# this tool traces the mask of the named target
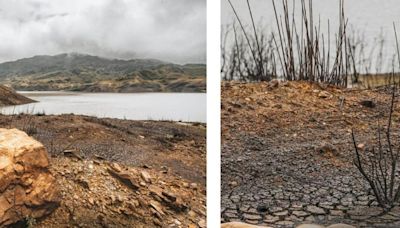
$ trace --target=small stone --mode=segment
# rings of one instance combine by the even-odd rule
[[[151,178],[150,174],[145,171],[142,171],[141,174],[141,176],[145,182],[150,183],[151,183]]]
[[[175,219],[174,222],[176,225],[180,226],[181,224],[181,222],[179,220]]]
[[[110,196],[112,203],[115,203],[116,201],[116,197],[113,195]]]
[[[195,183],[191,183],[190,186],[191,189],[197,190],[198,189],[198,185]]]
[[[364,149],[365,148],[365,144],[361,143],[357,145],[357,148],[360,149]]]
[[[234,181],[233,181],[228,184],[232,187],[234,187],[238,186],[238,182]]]
[[[157,202],[153,200],[150,202],[150,206],[158,212],[159,214],[164,215],[165,215],[164,211],[162,209],[162,205],[161,207],[160,203]]]
[[[279,81],[276,79],[271,80],[268,84],[268,87],[271,88],[275,88],[279,87]]]
[[[174,194],[170,192],[164,191],[163,190],[162,195],[163,195],[171,201],[174,202],[177,200],[177,196]]]
[[[206,221],[203,219],[198,222],[198,226],[201,228],[205,228],[206,226]]]
[[[110,165],[113,170],[114,168],[114,171],[118,172],[122,172],[122,169],[120,165],[116,163],[113,163]]]
[[[320,93],[319,91],[318,97],[321,98],[325,99],[326,98],[330,98],[332,96],[329,92],[325,91],[321,91]]]
[[[14,164],[13,167],[14,171],[19,175],[23,174],[24,170],[24,166],[23,166],[20,164]]]

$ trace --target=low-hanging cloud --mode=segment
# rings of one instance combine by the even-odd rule
[[[38,55],[47,54],[51,55],[68,52],[76,52],[102,56],[112,58],[155,58],[178,63],[204,63],[206,58],[206,0],[77,0],[16,0],[12,1],[0,0],[0,62]]]

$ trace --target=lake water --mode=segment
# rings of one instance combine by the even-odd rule
[[[18,92],[39,102],[25,105],[6,107],[2,109],[2,113],[6,114],[19,113],[29,113],[62,114],[68,114],[70,113],[100,117],[104,117],[137,120],[168,120],[190,122],[206,122],[206,93],[86,93],[64,92]]]

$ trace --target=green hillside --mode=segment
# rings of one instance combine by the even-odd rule
[[[110,59],[94,56],[73,53],[71,54],[62,54],[54,56],[37,56],[0,64],[0,83],[10,86],[17,90],[65,90],[95,92],[204,92],[206,87],[206,66],[203,64],[190,64],[182,65],[174,64],[152,59],[136,59],[130,60]]]

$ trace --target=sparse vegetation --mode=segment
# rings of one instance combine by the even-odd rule
[[[379,35],[371,46],[369,54],[366,54],[367,44],[364,35],[351,28],[345,13],[345,1],[339,0],[339,8],[338,27],[331,31],[330,21],[315,20],[312,0],[299,0],[300,6],[296,6],[297,1],[293,1],[290,5],[288,0],[283,0],[280,8],[276,1],[272,1],[275,19],[275,31],[268,31],[262,28],[256,29],[250,4],[247,0],[248,11],[251,19],[250,29],[245,26],[231,1],[227,0],[232,8],[236,19],[232,25],[224,28],[222,34],[222,45],[221,72],[223,80],[258,81],[268,81],[275,79],[290,81],[301,80],[331,84],[344,87],[351,85],[358,85],[360,74],[367,75],[378,73],[391,72],[395,67],[395,54],[390,61],[386,58],[385,47],[386,43],[383,34]],[[301,11],[300,17],[294,17],[299,7]],[[327,32],[321,29],[322,23],[326,23]],[[233,41],[230,46],[226,44],[229,36]],[[330,45],[334,42],[335,46]]]
[[[356,157],[354,163],[371,188],[376,199],[380,206],[388,210],[394,207],[400,200],[400,176],[398,175],[400,155],[400,149],[395,146],[392,139],[393,138],[391,130],[392,124],[392,118],[395,107],[396,91],[396,86],[393,85],[388,121],[386,129],[383,138],[387,141],[384,145],[382,138],[382,130],[381,126],[378,126],[378,134],[377,143],[369,148],[366,149],[364,153],[361,153],[357,144],[353,130],[352,133],[352,138],[355,150]],[[395,24],[393,24],[394,32],[396,39],[398,60],[400,65],[400,52],[397,40],[397,33]]]
[[[380,206],[388,210],[394,207],[400,201],[400,178],[398,175],[400,152],[399,148],[396,148],[392,141],[393,137],[391,131],[392,121],[392,117],[394,109],[395,99],[395,87],[393,89],[387,127],[382,137],[382,130],[383,130],[379,125],[378,130],[378,135],[377,144],[365,149],[362,154],[360,150],[362,146],[358,145],[353,130],[352,133],[352,138],[355,150],[356,157],[354,163],[371,188],[376,199]],[[384,143],[382,138],[385,139],[387,143]]]

